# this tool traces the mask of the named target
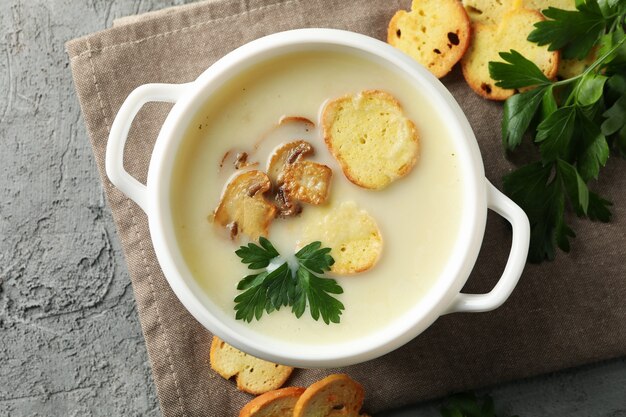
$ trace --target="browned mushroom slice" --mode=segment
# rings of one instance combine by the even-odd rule
[[[226,187],[219,205],[215,211],[214,221],[218,224],[227,228],[230,232],[231,238],[235,239],[241,232],[251,239],[256,240],[260,236],[267,236],[269,225],[275,216],[276,210],[274,205],[265,200],[264,195],[271,187],[270,181],[266,174],[260,171],[254,170],[245,172],[235,177]]]
[[[315,123],[306,117],[298,116],[288,116],[284,115],[279,119],[278,123],[276,123],[257,140],[254,146],[255,150],[257,150],[267,142],[272,142],[277,137],[289,137],[293,138],[300,137],[307,134],[315,129]]]
[[[235,161],[234,159],[233,164],[235,170],[239,170],[253,165],[258,165],[258,162],[250,162],[248,159],[249,156],[247,152],[238,152],[235,157]]]
[[[289,198],[299,201],[315,205],[323,204],[326,201],[332,175],[332,171],[328,166],[310,161],[299,161],[294,164],[288,166],[283,173],[283,183],[282,187]]]
[[[306,128],[314,128],[316,124],[309,119],[305,117],[301,116],[283,116],[279,119],[278,126],[281,126],[292,123],[299,123],[309,127]]]
[[[277,209],[277,216],[285,218],[295,216],[302,212],[302,207],[300,203],[296,201],[287,193],[283,187],[277,187],[274,197],[274,203]]]
[[[283,181],[283,174],[286,167],[295,163],[304,157],[313,154],[313,148],[311,144],[302,140],[298,140],[280,146],[272,155],[269,162],[267,172],[272,183],[279,186]]]
[[[268,176],[272,182],[275,202],[278,209],[278,216],[287,217],[299,214],[302,210],[300,202],[317,205],[325,202],[330,185],[332,170],[324,165],[304,160],[305,157],[313,154],[314,150],[311,144],[303,140],[299,140],[282,145],[272,154],[268,166]]]

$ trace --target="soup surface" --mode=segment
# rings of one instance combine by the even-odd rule
[[[322,320],[314,321],[307,311],[299,320],[286,307],[245,325],[268,336],[312,344],[337,343],[368,335],[400,317],[423,298],[442,272],[459,232],[463,193],[456,152],[445,123],[432,108],[427,98],[399,75],[363,57],[325,52],[299,52],[276,58],[252,68],[220,88],[207,103],[187,132],[176,159],[171,192],[172,212],[179,246],[190,271],[209,298],[234,318],[234,298],[241,292],[236,289],[238,281],[250,272],[234,252],[245,240],[231,241],[226,233],[209,220],[220,199],[224,187],[235,171],[223,161],[225,153],[247,152],[249,162],[258,162],[254,169],[265,170],[272,150],[282,143],[300,139],[310,142],[315,147],[315,154],[311,159],[332,167],[333,175],[328,201],[321,206],[303,205],[303,212],[295,218],[275,219],[271,224],[268,237],[281,254],[293,254],[307,229],[343,202],[352,201],[375,218],[385,243],[379,261],[372,269],[355,275],[334,277],[345,292],[337,297],[345,306],[340,323],[327,325]],[[380,191],[366,190],[348,181],[324,144],[319,123],[321,110],[326,101],[343,95],[373,89],[384,90],[396,97],[419,131],[420,149],[417,163],[409,174]],[[305,117],[315,123],[315,127],[297,122],[276,126],[283,115]]]

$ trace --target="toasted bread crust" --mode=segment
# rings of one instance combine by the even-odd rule
[[[322,116],[324,140],[331,153],[339,163],[345,176],[356,185],[370,189],[382,189],[394,181],[408,174],[416,163],[419,150],[419,138],[417,130],[413,122],[405,116],[402,107],[395,97],[384,91],[378,90],[367,90],[354,95],[347,95],[328,102],[323,110]]]
[[[364,399],[364,389],[359,383],[351,379],[348,375],[342,374],[333,374],[309,386],[300,397],[297,402],[294,409],[293,417],[360,417],[359,413]]]
[[[257,395],[280,388],[287,380],[293,371],[292,367],[276,364],[256,358],[241,351],[229,345],[216,336],[213,336],[210,351],[210,364],[212,369],[226,380],[236,376],[237,388],[242,391]]]
[[[470,61],[474,55],[479,53],[474,51],[480,49],[479,41],[485,32],[495,32],[497,26],[479,23],[475,23],[471,25],[474,36],[472,42],[466,54],[463,58],[461,62],[462,73],[469,87],[476,93],[486,99],[497,101],[502,101],[515,94],[514,90],[507,90],[496,86],[495,81],[488,76],[478,73],[473,69]]]
[[[293,410],[298,399],[306,389],[299,387],[288,387],[267,392],[255,398],[246,404],[240,412],[239,417],[293,417]]]
[[[461,58],[469,46],[471,28],[469,18],[464,8],[458,0],[414,0],[410,12],[399,10],[392,18],[388,25],[387,42],[411,56],[425,67],[438,78],[445,76]],[[435,16],[445,16],[444,20]]]
[[[559,63],[559,53],[555,51],[548,51],[546,46],[541,47],[527,41],[528,34],[532,31],[534,22],[544,20],[543,15],[535,10],[516,8],[506,13],[498,26],[479,23],[473,23],[473,38],[469,49],[461,61],[463,75],[469,86],[478,94],[487,99],[501,101],[506,99],[514,94],[515,90],[501,88],[495,85],[495,81],[489,76],[488,65],[489,61],[502,61],[498,54],[503,51],[507,52],[514,49],[537,64],[549,79],[554,78],[557,72]]]

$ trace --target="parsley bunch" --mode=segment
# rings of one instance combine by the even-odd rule
[[[326,324],[339,322],[344,305],[330,294],[342,294],[343,290],[334,279],[323,278],[317,275],[329,270],[334,261],[330,254],[331,248],[322,248],[320,242],[310,243],[295,254],[298,266],[294,272],[286,261],[270,272],[267,268],[273,260],[279,258],[280,254],[266,238],[260,237],[259,245],[252,243],[240,247],[235,253],[249,269],[262,271],[244,277],[238,284],[237,289],[244,291],[235,298],[236,319],[251,322],[255,317],[258,321],[264,313],[270,313],[283,307],[290,306],[293,313],[300,319],[308,305],[312,318],[317,321],[321,317]]]
[[[521,144],[525,136],[530,136],[538,147],[539,160],[521,167],[504,177],[504,191],[525,210],[531,222],[531,237],[529,261],[536,262],[555,259],[556,246],[568,253],[571,239],[576,235],[565,221],[566,207],[570,206],[578,216],[605,222],[611,219],[610,202],[588,189],[588,183],[598,178],[600,169],[606,164],[611,147],[619,154],[626,157],[626,37],[624,31],[626,11],[626,0],[576,0],[576,11],[566,11],[550,7],[542,12],[549,20],[538,22],[527,39],[540,45],[549,45],[548,50],[561,50],[561,58],[585,58],[594,50],[597,58],[581,75],[559,81],[550,81],[535,64],[514,50],[499,53],[504,62],[489,62],[489,72],[498,87],[525,90],[505,100],[502,124],[503,145],[507,151],[513,151]]]

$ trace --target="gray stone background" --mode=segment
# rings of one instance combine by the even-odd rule
[[[106,205],[73,86],[64,44],[69,39],[109,27],[115,18],[184,3],[184,0],[0,0],[0,416],[161,416],[134,302],[131,286],[109,211]],[[510,383],[485,390],[495,398],[498,412],[523,416],[626,416],[626,358],[527,380]],[[388,414],[387,417],[437,416],[440,403],[436,401]]]

